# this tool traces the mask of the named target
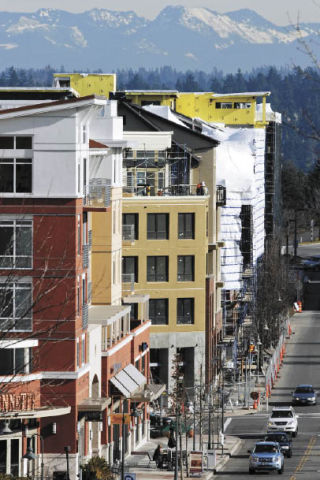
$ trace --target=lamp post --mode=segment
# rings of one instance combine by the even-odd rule
[[[125,480],[125,457],[124,438],[124,427],[126,423],[126,419],[124,410],[124,406],[123,404],[122,411],[123,409],[122,418],[122,440],[121,459],[121,480]],[[130,413],[130,417],[136,418],[140,417],[140,414],[136,408],[133,408]]]
[[[69,453],[71,449],[71,447],[69,446],[65,446],[64,449],[66,456],[67,473],[67,480],[70,480],[69,471]]]
[[[34,433],[31,438],[37,436],[40,438],[41,452],[41,465],[40,476],[41,480],[44,480],[44,440],[42,435],[37,433]],[[33,451],[31,446],[29,444],[29,446],[26,453],[23,457],[24,459],[31,460],[35,460],[37,459],[37,455],[35,455]]]

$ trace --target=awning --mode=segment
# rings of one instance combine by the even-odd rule
[[[141,389],[143,385],[147,383],[146,377],[137,369],[131,363],[113,377],[109,380],[126,398],[130,398],[135,393]]]
[[[136,402],[150,402],[154,401],[160,397],[162,393],[166,391],[166,385],[164,384],[148,384],[144,386],[144,390],[141,391],[134,394],[131,398],[133,400]]]
[[[65,415],[70,413],[72,407],[69,406],[65,407],[39,407],[39,409],[32,410],[28,411],[18,411],[0,412],[0,420],[11,419],[11,420],[16,419],[42,418],[49,417],[53,417]]]
[[[111,403],[111,398],[101,397],[99,398],[88,398],[82,401],[78,406],[78,411],[81,412],[95,411],[95,412],[99,411],[100,412],[105,410]]]

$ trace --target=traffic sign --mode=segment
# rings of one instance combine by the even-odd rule
[[[125,473],[124,476],[124,480],[136,480],[136,473]]]

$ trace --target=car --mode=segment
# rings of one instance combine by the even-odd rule
[[[301,264],[305,271],[306,270],[319,271],[320,269],[320,257],[319,255],[315,255],[308,258],[309,259],[302,260]]]
[[[295,405],[316,405],[317,401],[317,393],[314,389],[312,385],[308,384],[303,384],[296,386],[296,387],[292,395],[292,404]]]
[[[276,431],[278,432],[272,432],[268,433],[264,438],[264,441],[271,441],[279,443],[281,451],[287,458],[291,458],[292,456],[292,442],[291,435],[290,435],[285,432],[281,431]]]
[[[268,420],[267,427],[267,432],[277,431],[281,430],[287,433],[291,433],[293,437],[296,437],[298,433],[298,416],[295,412],[292,406],[282,406],[280,407],[274,407]]]
[[[250,453],[249,462],[249,474],[253,474],[258,471],[276,471],[280,474],[282,474],[284,470],[284,456],[281,451],[279,443],[275,442],[268,442],[264,441],[262,442],[257,442],[254,448]]]

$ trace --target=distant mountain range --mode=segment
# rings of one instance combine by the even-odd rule
[[[121,12],[102,9],[93,9],[79,14],[53,9],[41,9],[33,13],[0,12],[0,63],[3,68],[10,66],[29,68],[34,67],[42,67],[49,64],[57,68],[62,65],[69,69],[88,70],[100,69],[105,72],[110,72],[120,68],[136,68],[140,67],[153,68],[170,65],[180,70],[193,69],[211,71],[214,67],[225,72],[235,72],[239,67],[243,71],[267,65],[281,66],[306,65],[310,64],[310,58],[302,50],[295,27],[291,25],[283,27],[276,26],[251,10],[245,9],[222,14],[207,8],[187,8],[180,6],[168,6],[162,10],[153,21],[138,16],[133,11]],[[311,46],[316,56],[320,58],[319,23],[300,23],[300,37]]]

